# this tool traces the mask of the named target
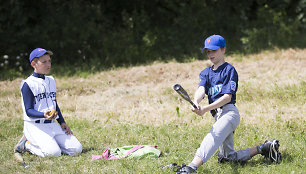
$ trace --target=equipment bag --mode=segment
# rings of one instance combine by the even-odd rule
[[[104,158],[108,160],[111,160],[125,158],[134,158],[138,159],[147,158],[157,158],[159,157],[161,153],[160,150],[157,149],[157,145],[132,145],[130,146],[125,146],[117,148],[108,148],[104,151],[102,155],[92,155],[92,161],[95,160],[99,159]]]

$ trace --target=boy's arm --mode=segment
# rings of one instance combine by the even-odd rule
[[[25,82],[22,87],[21,90],[22,95],[25,109],[26,113],[29,117],[36,118],[44,118],[44,113],[42,112],[40,112],[34,109],[34,104],[35,98],[33,93],[30,89],[27,83]]]
[[[205,95],[205,88],[203,86],[199,86],[194,95],[194,101],[195,105],[197,105],[198,106],[200,102],[204,99]]]
[[[65,130],[65,132],[67,135],[72,134],[73,134],[73,133],[69,127],[70,126],[67,126],[64,119],[58,106],[57,101],[56,104],[56,110],[58,113],[59,118],[57,120],[61,127],[64,132]]]
[[[210,104],[205,107],[208,111],[218,108],[219,108],[230,102],[232,97],[232,94],[228,93],[226,94],[225,94],[217,100],[214,102]]]
[[[199,106],[199,109],[193,109],[192,111],[201,116],[206,112],[210,112],[209,111],[214,109],[219,108],[222,106],[223,106],[231,101],[232,95],[233,94],[228,93],[226,94],[224,94],[224,95],[214,102],[206,106],[202,107]]]
[[[59,107],[58,106],[57,101],[56,104],[56,110],[58,113],[59,118],[57,120],[60,125],[63,123],[65,123],[65,121],[63,117]]]

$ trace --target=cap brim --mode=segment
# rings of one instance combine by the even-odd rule
[[[203,48],[204,49],[216,50],[220,48],[220,46],[214,46],[210,45]]]
[[[206,50],[204,49],[216,50],[220,48],[219,46],[210,46],[202,48],[201,53],[202,53]]]
[[[47,50],[45,54],[53,55],[53,52],[49,50],[48,51]]]

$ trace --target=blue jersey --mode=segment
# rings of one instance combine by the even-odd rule
[[[226,62],[225,63],[220,66],[219,66],[217,70],[213,70],[211,66],[205,69],[200,73],[199,77],[200,79],[199,86],[203,86],[205,89],[205,94],[209,96],[208,97],[209,104],[213,103],[225,94],[229,93],[233,95],[230,102],[228,103],[235,104],[236,102],[236,94],[238,86],[238,74],[233,66]]]

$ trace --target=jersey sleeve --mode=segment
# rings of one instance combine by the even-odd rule
[[[204,69],[199,75],[199,82],[198,87],[202,86],[206,89],[205,90],[206,95],[208,91],[208,79],[209,81],[208,77],[209,79],[208,73],[208,69]]]
[[[56,110],[58,113],[59,118],[57,120],[60,125],[63,123],[65,123],[65,121],[63,117],[59,107],[58,106],[57,101],[56,104]]]
[[[209,71],[210,71],[209,67],[205,69],[200,73],[199,78],[200,79],[199,82],[198,87],[203,86],[205,90],[205,94],[208,95],[209,83]]]
[[[236,94],[238,87],[238,74],[235,69],[236,68],[231,68],[228,72],[226,76],[224,81],[223,82],[222,90],[222,94],[230,93],[231,94]]]
[[[34,109],[34,106],[35,98],[33,93],[26,82],[24,82],[22,87],[21,90],[22,95],[25,109],[26,113],[29,117],[36,118],[44,118],[44,113],[42,112],[40,112]]]

